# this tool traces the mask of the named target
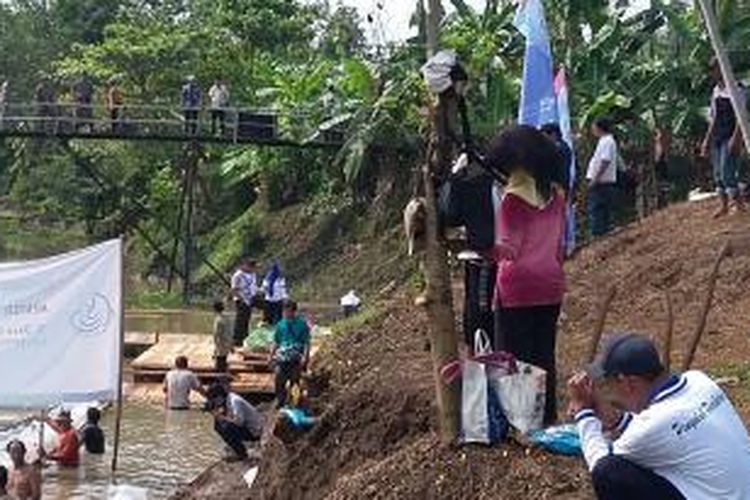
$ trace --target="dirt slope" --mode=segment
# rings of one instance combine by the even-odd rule
[[[233,490],[222,497],[278,499],[299,498],[511,498],[593,498],[582,460],[552,456],[511,443],[495,449],[472,447],[441,449],[436,439],[429,354],[425,351],[426,317],[413,305],[407,292],[379,306],[379,314],[369,314],[365,323],[353,327],[351,333],[336,337],[319,358],[315,371],[329,375],[331,385],[315,403],[324,421],[305,438],[288,446],[274,440],[267,445],[259,478],[252,492]],[[631,329],[657,336],[665,329],[662,297],[666,289],[673,294],[675,319],[674,362],[678,366],[705,292],[705,281],[718,249],[729,234],[750,231],[750,216],[738,216],[715,221],[710,218],[711,205],[682,203],[581,250],[567,266],[569,286],[558,338],[558,355],[561,383],[581,363],[586,352],[597,307],[610,284],[619,288],[608,319],[608,329]],[[728,392],[746,418],[750,417],[750,365],[746,361],[750,346],[746,330],[747,315],[750,310],[750,255],[728,258],[721,268],[714,305],[695,365],[716,374],[737,377]]]

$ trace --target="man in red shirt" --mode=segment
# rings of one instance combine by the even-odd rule
[[[61,411],[56,420],[48,419],[47,424],[58,434],[58,445],[45,457],[58,463],[62,466],[74,467],[79,465],[79,441],[77,432],[73,428],[70,413],[66,411]]]

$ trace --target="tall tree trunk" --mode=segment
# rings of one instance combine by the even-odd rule
[[[424,265],[426,284],[425,298],[431,341],[431,350],[436,390],[441,442],[446,445],[454,442],[458,435],[459,423],[459,391],[456,383],[446,385],[440,378],[440,368],[458,357],[450,274],[447,259],[447,251],[439,231],[435,179],[448,168],[446,163],[450,146],[445,133],[447,126],[445,109],[446,101],[440,99],[431,105],[432,130],[428,150],[428,155],[423,168],[423,177],[425,192],[425,204],[426,246]],[[429,13],[427,23],[428,47],[428,58],[436,53],[438,45],[438,32],[441,8],[440,0],[429,0]]]

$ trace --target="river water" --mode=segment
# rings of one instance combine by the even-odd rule
[[[43,474],[43,499],[66,500],[97,500],[106,498],[109,484],[129,485],[147,489],[150,499],[166,499],[180,487],[188,483],[208,466],[220,458],[224,447],[213,431],[212,417],[196,409],[182,412],[170,412],[159,406],[127,402],[123,408],[122,430],[117,474],[113,477],[110,471],[115,410],[111,408],[103,413],[102,426],[107,438],[107,453],[103,456],[88,455],[82,451],[82,465],[76,469],[62,469],[53,464],[44,467]],[[4,413],[4,419],[0,413],[0,421],[17,418],[18,414]],[[0,462],[6,463],[7,455],[3,452],[4,457]]]

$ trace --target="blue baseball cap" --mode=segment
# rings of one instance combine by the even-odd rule
[[[655,375],[661,373],[664,369],[658,352],[653,342],[645,336],[633,333],[618,333],[610,337],[605,344],[600,354],[588,370],[589,376],[594,380],[621,375]]]

